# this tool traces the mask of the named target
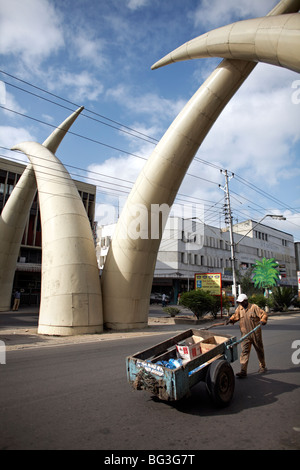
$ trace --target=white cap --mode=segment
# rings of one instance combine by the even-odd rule
[[[240,294],[237,299],[237,302],[240,303],[244,301],[244,300],[248,300],[248,298],[246,294]]]

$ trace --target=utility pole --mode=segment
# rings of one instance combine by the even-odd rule
[[[230,201],[229,186],[229,180],[227,170],[220,170],[225,176],[225,185],[223,189],[225,193],[225,203],[226,215],[226,219],[229,225],[230,241],[231,260],[232,268],[233,284],[232,288],[234,299],[234,303],[236,303],[237,289],[236,275],[235,266],[235,248],[233,234],[232,216],[231,209]],[[234,177],[234,172],[230,178],[230,179]]]

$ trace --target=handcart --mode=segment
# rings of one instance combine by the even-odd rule
[[[230,403],[233,396],[235,385],[235,380],[233,370],[230,364],[238,359],[237,344],[241,341],[236,341],[236,337],[222,334],[214,334],[209,330],[189,329],[146,350],[137,353],[126,358],[128,382],[137,390],[146,390],[160,399],[170,401],[177,401],[189,395],[191,387],[201,381],[205,381],[210,395],[214,403],[219,406],[224,406]]]

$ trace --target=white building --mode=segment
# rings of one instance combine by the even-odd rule
[[[206,225],[197,220],[170,217],[167,222],[157,259],[153,282],[153,292],[165,292],[171,296],[171,301],[175,302],[179,293],[194,288],[194,274],[199,273],[214,272],[221,273],[223,287],[232,286],[232,267],[229,231]],[[289,234],[262,224],[258,224],[251,219],[233,226],[235,249],[235,268],[240,272],[245,271],[263,257],[273,258],[278,262],[281,277],[280,281],[281,285],[297,286],[295,250],[293,236]],[[97,256],[99,268],[103,268],[115,226],[116,224],[98,227],[98,235]]]

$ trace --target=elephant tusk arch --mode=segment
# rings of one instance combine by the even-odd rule
[[[54,154],[66,133],[84,107],[81,107],[71,115],[44,141],[43,145],[33,142],[24,142],[14,146],[12,150],[19,150],[25,153],[30,161],[35,175],[39,196],[42,230],[42,249],[43,253],[42,268],[42,285],[38,333],[43,334],[69,335],[87,333],[99,333],[103,331],[102,299],[100,280],[91,228],[86,212],[76,186],[68,172],[62,163]]]
[[[143,232],[140,238],[131,237],[127,230],[135,220],[134,214],[143,206],[140,226],[146,227],[151,215],[152,206],[172,205],[184,176],[193,158],[205,137],[223,109],[257,64],[253,61],[225,59],[212,73],[177,116],[153,151],[133,187],[117,224],[104,267],[101,281],[103,297],[104,325],[113,329],[146,327],[148,320],[149,301],[156,259],[161,238],[152,238]],[[299,11],[300,0],[281,0],[268,15],[278,15]]]
[[[153,70],[172,63],[192,59],[214,57],[221,57],[227,59],[235,59],[267,63],[300,72],[300,13],[295,13],[276,16],[269,16],[237,22],[211,31],[187,42],[168,54],[157,62],[151,68]]]
[[[81,106],[64,121],[63,122],[59,127],[57,127],[43,143],[43,147],[44,146],[54,154],[56,153],[58,147],[68,131],[72,125],[84,108],[85,107]]]

